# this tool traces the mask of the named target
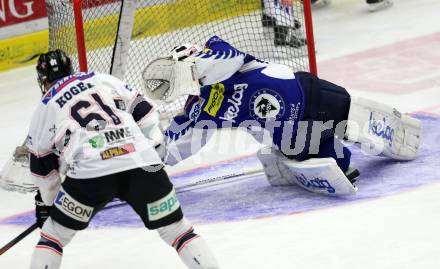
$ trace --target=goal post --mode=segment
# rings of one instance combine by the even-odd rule
[[[225,40],[238,49],[251,54],[260,59],[288,65],[296,71],[308,71],[317,74],[310,0],[104,0],[46,0],[49,25],[49,49],[63,49],[72,59],[76,71],[95,71],[114,75],[140,89],[143,87],[141,72],[151,60],[168,54],[173,47],[185,43],[192,43],[203,45],[209,37],[216,35]],[[160,108],[162,114],[170,110],[169,106]],[[296,45],[295,40],[304,41]]]

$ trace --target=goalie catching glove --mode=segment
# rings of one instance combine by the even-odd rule
[[[150,62],[142,72],[142,76],[144,84],[144,92],[150,99],[168,102],[173,102],[180,96],[188,94],[196,95],[200,93],[200,85],[196,73],[194,61],[190,60],[189,56],[202,50],[198,45],[184,44],[179,46],[174,47],[169,56],[158,58]]]

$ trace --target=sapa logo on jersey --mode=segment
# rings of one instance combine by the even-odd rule
[[[312,179],[308,179],[304,174],[299,174],[301,175],[295,175],[296,180],[307,189],[323,189],[327,191],[329,193],[335,193],[335,189],[326,179],[322,179],[317,177],[313,177]]]
[[[216,116],[221,106],[224,99],[224,93],[225,89],[224,84],[218,83],[217,84],[213,84],[211,87],[210,96],[206,106],[205,105],[204,111],[210,115],[214,117]]]
[[[388,142],[390,146],[392,145],[394,136],[394,129],[390,126],[389,121],[386,117],[380,117],[378,120],[373,114],[373,112],[370,112],[369,125],[368,132],[383,139]]]
[[[61,188],[55,200],[55,206],[62,212],[66,215],[78,221],[83,222],[88,222],[92,216],[93,212],[93,207],[87,206],[77,201],[73,198]]]
[[[169,194],[162,198],[154,202],[150,203],[147,204],[148,216],[150,221],[153,221],[158,220],[169,215],[177,210],[180,206],[180,204],[175,192],[174,187],[171,192]]]
[[[106,160],[110,159],[114,157],[125,155],[136,151],[134,145],[131,143],[120,146],[111,148],[110,148],[100,153],[102,160]]]
[[[133,136],[129,127],[124,127],[126,128],[121,128],[104,132],[105,140],[106,138],[107,143],[112,144],[119,142],[128,138],[134,137]]]
[[[240,106],[242,105],[241,99],[242,100],[244,92],[244,90],[248,88],[248,84],[235,84],[234,87],[234,92],[231,98],[226,101],[231,104],[226,111],[223,116],[218,118],[226,121],[230,121],[234,123],[235,123],[235,118],[237,117],[240,110]]]

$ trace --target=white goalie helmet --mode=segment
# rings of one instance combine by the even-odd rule
[[[189,61],[178,61],[171,56],[169,57],[158,58],[150,62],[142,72],[142,77],[144,84],[144,92],[150,99],[162,101],[169,103],[174,101],[179,97],[185,95],[200,95],[200,85],[197,76],[194,63]]]

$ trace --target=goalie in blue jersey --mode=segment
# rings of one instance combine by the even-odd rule
[[[322,79],[308,72],[293,72],[288,66],[262,61],[249,54],[242,52],[217,36],[212,36],[202,49],[194,45],[184,45],[174,48],[170,56],[153,60],[142,73],[147,95],[153,99],[171,103],[183,95],[188,95],[183,111],[173,118],[170,126],[165,130],[166,142],[164,157],[167,164],[173,164],[196,153],[190,146],[196,130],[207,132],[211,129],[226,128],[241,128],[248,131],[259,141],[267,145],[257,153],[270,184],[275,185],[297,185],[313,192],[334,195],[344,195],[356,193],[357,189],[354,184],[360,172],[350,166],[351,153],[343,141],[360,144],[371,153],[384,155],[399,160],[410,160],[416,157],[420,141],[421,122],[386,105],[370,100],[351,96],[344,88]],[[171,148],[178,148],[177,152]]]

